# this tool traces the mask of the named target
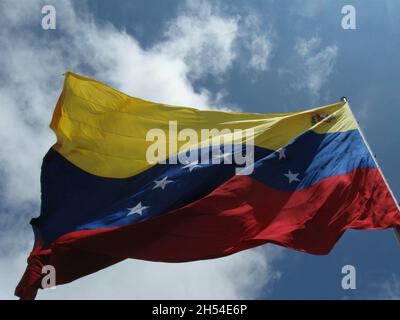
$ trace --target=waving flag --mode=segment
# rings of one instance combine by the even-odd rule
[[[360,132],[347,103],[343,102],[305,111],[282,114],[260,114],[225,112],[172,106],[144,101],[124,94],[96,81],[67,72],[63,90],[54,112],[51,126],[57,137],[57,142],[44,157],[41,176],[42,202],[40,216],[31,221],[35,235],[34,248],[28,260],[28,266],[15,294],[23,298],[34,298],[43,278],[42,269],[49,264],[56,269],[56,284],[67,283],[128,258],[169,262],[180,262],[221,257],[270,242],[314,254],[327,254],[346,229],[381,229],[400,225],[400,212]]]

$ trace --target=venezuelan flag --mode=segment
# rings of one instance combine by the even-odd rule
[[[31,221],[35,235],[35,246],[28,260],[28,267],[16,290],[16,295],[25,298],[34,298],[41,283],[43,265],[51,265],[56,268],[57,284],[67,283],[128,258],[170,262],[180,262],[221,257],[270,242],[290,248],[314,254],[327,254],[346,229],[381,229],[400,225],[400,211],[360,133],[347,101],[305,111],[282,114],[260,114],[216,111],[173,106],[145,101],[128,96],[94,80],[67,72],[62,93],[56,106],[50,126],[57,136],[57,142],[44,157],[41,176],[42,196],[41,215]],[[197,149],[199,155],[210,149],[210,141],[222,137],[236,145],[252,147],[252,168],[245,174],[237,174],[236,164],[193,161],[179,163],[176,155]],[[165,133],[166,149],[159,154],[159,162],[148,162],[148,152],[155,140],[148,140],[148,131],[155,128]],[[197,142],[178,138],[185,128],[201,137],[203,129],[218,130],[220,136],[201,138]],[[239,130],[252,133],[241,140],[233,134]],[[170,129],[173,122],[177,130]]]

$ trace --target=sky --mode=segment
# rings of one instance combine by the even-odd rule
[[[26,266],[26,259],[34,242],[29,220],[39,215],[40,199],[40,167],[43,156],[55,141],[55,136],[48,127],[55,104],[62,89],[63,73],[69,70],[95,78],[130,95],[153,101],[202,108],[264,113],[290,112],[337,102],[341,96],[346,96],[396,197],[400,200],[400,182],[398,170],[400,131],[397,121],[400,115],[400,64],[398,57],[400,46],[400,2],[396,0],[329,1],[325,0],[248,0],[200,1],[188,0],[44,1],[0,0],[0,186],[0,299],[14,299],[13,292]],[[378,231],[350,231],[344,234],[328,256],[313,256],[270,244],[219,259],[188,263],[170,264],[128,260],[69,284],[52,289],[39,291],[37,299],[347,299],[400,299],[400,249],[392,230]],[[42,6],[52,4],[56,10],[56,30],[44,30],[41,26]],[[341,286],[343,265],[353,265],[356,270],[356,290],[344,290]],[[342,29],[342,6],[352,4],[356,10],[356,30]]]

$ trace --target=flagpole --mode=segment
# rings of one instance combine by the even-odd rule
[[[381,168],[367,140],[366,139],[364,134],[350,106],[346,97],[345,98],[344,96],[340,98],[341,101],[347,103],[349,107],[349,109],[357,125],[357,127],[364,142],[379,171],[388,190],[399,211],[400,211],[400,206],[396,199],[393,192],[388,183],[386,178],[383,173]],[[395,238],[396,238],[399,245],[400,245],[400,227],[395,227],[394,230]]]

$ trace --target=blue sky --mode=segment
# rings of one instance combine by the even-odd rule
[[[41,158],[55,140],[47,125],[62,85],[62,73],[69,70],[94,77],[132,95],[151,100],[204,108],[225,108],[250,112],[271,113],[294,111],[336,102],[342,95],[347,96],[365,134],[396,196],[400,198],[400,182],[397,165],[400,130],[397,123],[400,101],[397,88],[400,82],[400,64],[397,57],[400,47],[400,17],[394,13],[400,9],[400,4],[397,0],[329,1],[317,0],[245,1],[117,1],[53,1],[57,14],[57,29],[45,31],[40,26],[42,1],[3,1],[0,6],[0,107],[3,115],[0,121],[0,136],[4,142],[0,147],[0,229],[2,241],[0,245],[0,298],[12,298],[12,290],[23,270],[32,240],[29,219],[38,215],[40,194],[39,178]],[[313,256],[270,245],[222,259],[191,264],[168,265],[134,261],[126,262],[74,283],[40,293],[38,298],[183,298],[329,299],[400,298],[399,247],[391,230],[381,231],[348,231],[328,256]],[[354,265],[357,271],[357,290],[341,289],[341,267],[347,264]],[[344,30],[341,26],[341,9],[347,3],[356,8],[357,30]]]

